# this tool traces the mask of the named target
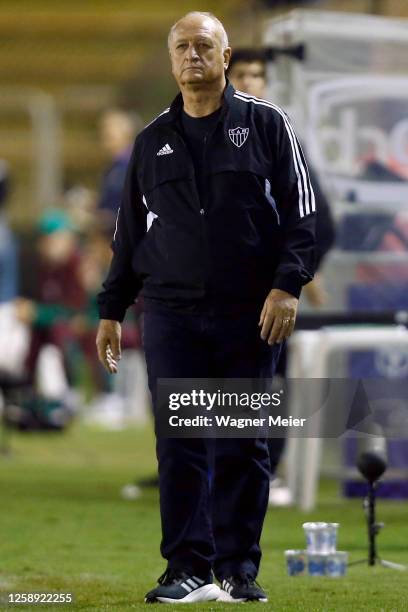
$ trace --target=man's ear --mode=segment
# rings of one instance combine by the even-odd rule
[[[232,51],[230,47],[226,47],[224,50],[223,54],[224,58],[224,67],[226,71],[228,68],[232,53]]]

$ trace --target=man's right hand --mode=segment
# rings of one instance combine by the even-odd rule
[[[121,357],[121,325],[118,321],[102,319],[100,319],[96,340],[97,351],[100,362],[109,373],[117,373],[117,362]]]

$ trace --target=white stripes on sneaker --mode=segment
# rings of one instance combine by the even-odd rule
[[[296,137],[295,133],[287,115],[280,107],[266,100],[258,98],[237,90],[234,95],[234,97],[244,102],[267,107],[272,109],[278,112],[284,120],[284,124],[288,135],[292,150],[293,161],[296,175],[299,198],[299,211],[300,217],[302,217],[316,211],[315,199],[303,153],[301,146]]]
[[[196,588],[204,583],[204,581],[194,576],[194,577],[187,579],[187,583],[188,583],[194,588]]]
[[[189,593],[194,589],[196,589],[200,587],[204,584],[204,580],[201,579],[195,576],[193,576],[182,583],[179,585],[183,588]]]
[[[233,584],[232,586],[228,581],[224,579],[222,582],[222,589],[226,591],[229,595],[230,594],[233,588]]]

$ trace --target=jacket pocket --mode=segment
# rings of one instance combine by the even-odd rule
[[[154,159],[150,164],[145,163],[144,169],[140,172],[139,179],[145,194],[149,194],[157,188],[166,183],[185,180],[189,180],[189,174],[188,169],[185,164],[176,159],[167,159],[171,156],[164,156],[158,160]]]

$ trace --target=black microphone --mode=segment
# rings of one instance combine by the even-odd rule
[[[379,479],[384,473],[388,467],[387,463],[386,440],[382,433],[382,428],[377,424],[371,423],[367,437],[360,438],[358,442],[358,447],[357,466],[361,474],[367,481],[367,496],[364,498],[363,507],[365,511],[368,531],[368,565],[373,566],[378,562],[387,567],[401,570],[406,569],[405,566],[388,561],[379,558],[377,551],[376,537],[384,524],[376,521],[376,491]]]
[[[365,479],[371,484],[375,482],[383,475],[387,468],[387,461],[386,440],[381,434],[380,428],[378,428],[374,435],[370,435],[361,439],[358,444],[359,452],[357,460],[357,467]]]

